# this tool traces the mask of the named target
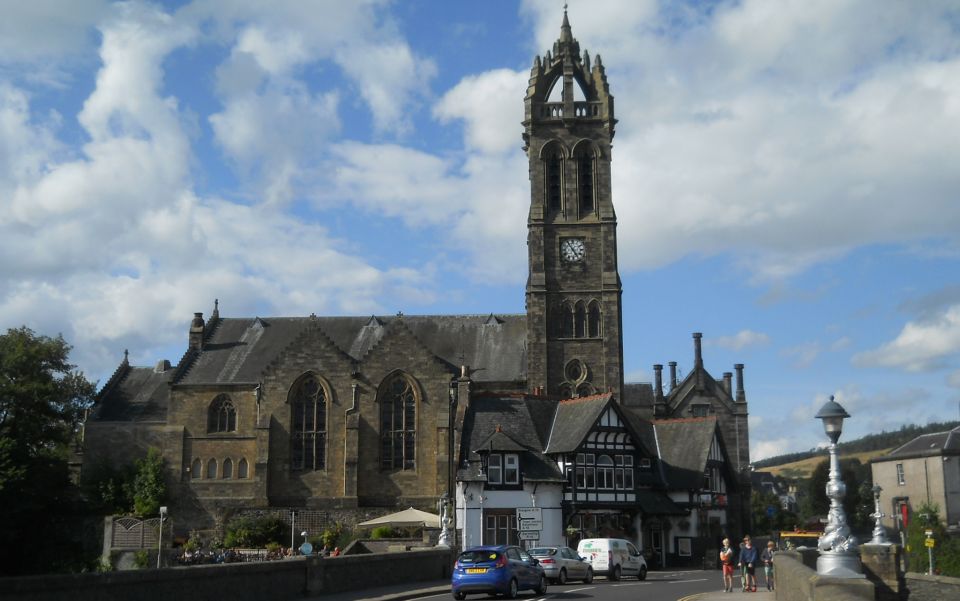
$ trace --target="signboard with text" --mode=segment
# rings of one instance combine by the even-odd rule
[[[520,519],[519,522],[519,531],[538,531],[542,530],[542,520],[538,519]]]
[[[542,520],[542,512],[541,508],[537,507],[532,507],[528,508],[516,508],[517,516],[518,520],[529,520],[531,519]]]
[[[519,540],[523,541],[530,540],[539,540],[540,532],[538,531],[520,531],[518,534]]]

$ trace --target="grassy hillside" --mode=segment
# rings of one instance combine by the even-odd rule
[[[774,475],[789,479],[805,479],[810,477],[817,464],[829,458],[825,450],[818,454],[801,460],[758,468],[757,471],[768,472]],[[853,453],[841,453],[841,460],[858,458],[865,465],[872,458],[888,453],[893,447],[886,449]]]

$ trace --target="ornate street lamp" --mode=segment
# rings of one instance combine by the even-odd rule
[[[842,431],[843,419],[851,416],[831,396],[829,401],[822,407],[815,417],[823,420],[824,429],[831,442],[829,447],[830,463],[829,479],[826,488],[826,494],[830,501],[827,525],[817,544],[821,554],[817,561],[817,572],[821,575],[842,578],[864,578],[858,552],[858,543],[851,533],[842,504],[847,489],[841,477],[837,446]]]
[[[167,511],[168,511],[166,506],[161,506],[159,509],[160,523],[158,535],[158,547],[157,568],[159,569],[161,566],[161,562],[163,547],[163,525],[164,521],[167,516]]]
[[[875,503],[875,512],[869,516],[875,518],[875,526],[872,532],[872,538],[870,542],[872,544],[888,545],[893,544],[887,539],[885,529],[882,525],[881,521],[885,514],[881,511],[880,496],[882,489],[877,483],[872,487]]]

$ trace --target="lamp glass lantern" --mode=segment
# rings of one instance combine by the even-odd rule
[[[843,420],[850,416],[842,406],[836,403],[832,395],[829,400],[819,411],[815,417],[822,420],[825,432],[833,444],[836,444],[839,439],[842,432]]]

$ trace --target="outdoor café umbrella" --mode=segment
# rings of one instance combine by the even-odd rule
[[[440,528],[440,518],[438,515],[411,508],[395,513],[383,516],[360,523],[358,526],[365,527],[387,526],[396,527],[418,527],[422,526],[436,528]]]

